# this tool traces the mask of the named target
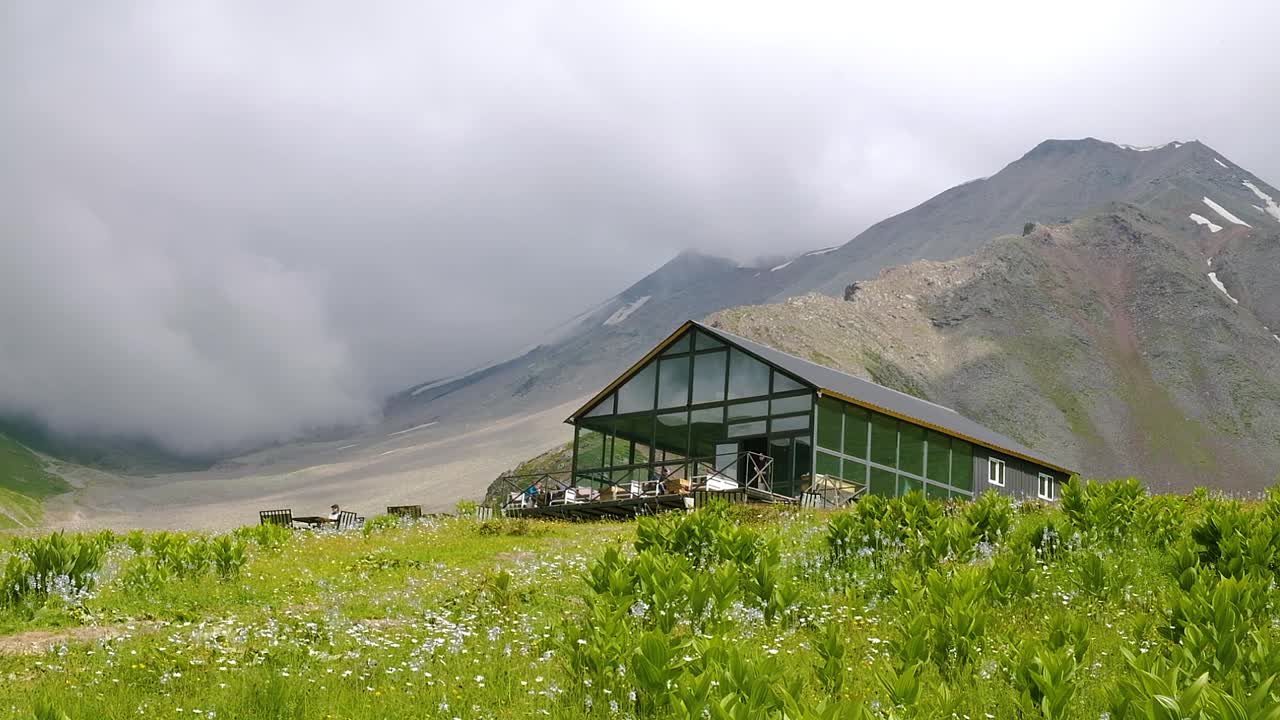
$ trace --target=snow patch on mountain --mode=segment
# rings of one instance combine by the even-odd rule
[[[1222,217],[1232,223],[1248,227],[1253,227],[1231,213],[1223,207],[1206,196],[1207,197],[1203,197],[1203,202]]]
[[[805,253],[802,257],[808,257],[819,256],[827,254],[838,250],[841,246],[831,246],[833,247],[826,248]]]
[[[1148,152],[1157,150],[1161,150],[1167,147],[1171,147],[1175,150],[1185,144],[1177,140],[1160,145],[1150,146],[1139,146],[1120,143],[1111,143],[1122,149],[1139,152]]]
[[[793,263],[795,259],[793,259],[774,267],[770,269],[770,272],[775,272],[783,269],[787,267]]]
[[[618,325],[624,321],[632,314],[650,300],[651,296],[645,295],[617,310],[609,318],[604,321],[603,326],[609,326]]]
[[[1188,216],[1192,221],[1198,224],[1207,226],[1211,233],[1215,233],[1222,230],[1222,226],[1216,224],[1201,215],[1193,213]]]
[[[1224,285],[1217,277],[1216,272],[1209,272],[1208,277],[1215,286],[1229,299],[1235,304],[1239,303],[1238,299],[1234,298],[1226,289]]]
[[[386,437],[392,437],[409,433],[422,429],[428,428],[437,425],[438,421],[434,421],[430,422],[424,423],[412,427],[397,431],[388,433]]]
[[[1228,166],[1219,159],[1218,158],[1214,158],[1214,162],[1218,164],[1220,166],[1226,169],[1229,169],[1229,166]]]
[[[1265,193],[1256,186],[1250,182],[1244,180],[1243,185],[1249,189],[1260,199],[1264,201],[1266,205],[1265,209],[1255,205],[1254,207],[1271,216],[1280,222],[1280,206],[1276,202],[1269,194]]]

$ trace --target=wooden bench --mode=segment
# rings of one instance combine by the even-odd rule
[[[363,526],[363,518],[357,517],[356,513],[351,511],[340,511],[338,516],[336,530],[341,531],[357,529]]]
[[[260,520],[260,525],[278,525],[284,527],[293,528],[293,518],[291,509],[278,509],[276,510],[264,510],[259,512]]]
[[[422,510],[421,505],[404,505],[402,506],[387,506],[386,510],[387,514],[403,518],[420,519],[422,516]]]

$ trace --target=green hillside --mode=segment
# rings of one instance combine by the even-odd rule
[[[1149,496],[1136,481],[1068,486],[1056,508],[989,495],[974,503],[944,505],[915,493],[902,498],[869,497],[846,511],[824,512],[719,506],[627,522],[572,523],[456,518],[403,522],[377,517],[363,531],[309,532],[264,525],[219,536],[165,533],[57,535],[13,543],[22,556],[41,560],[4,566],[0,602],[0,706],[13,718],[199,717],[381,719],[599,718],[613,720],[865,720],[1270,719],[1280,716],[1280,589],[1280,493],[1249,503],[1198,492],[1185,496]]]
[[[60,478],[46,471],[40,459],[25,447],[5,435],[0,435],[0,528],[27,527],[37,525],[42,517],[42,503],[45,499],[70,490],[70,486]]]

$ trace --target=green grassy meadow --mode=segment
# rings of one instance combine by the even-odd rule
[[[70,489],[65,481],[46,471],[40,459],[28,449],[5,435],[0,434],[0,529],[37,526],[43,517],[42,504],[45,499],[66,492]]]
[[[1209,495],[1149,496],[1134,482],[1069,486],[1057,508],[989,496],[965,505],[941,505],[919,497],[865,499],[848,511],[818,512],[722,506],[623,523],[562,523],[462,518],[405,523],[378,517],[364,530],[337,534],[251,527],[220,536],[143,533],[0,538],[0,718],[688,718],[1111,718],[1280,718],[1280,589],[1280,493],[1249,503]]]

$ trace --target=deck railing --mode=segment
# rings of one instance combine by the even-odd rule
[[[847,506],[853,503],[866,493],[867,489],[865,485],[822,474],[818,474],[812,477],[808,487],[801,497],[801,506],[812,508],[838,508]]]
[[[501,508],[508,509],[566,504],[690,493],[696,490],[728,490],[746,487],[773,493],[773,459],[767,455],[751,452],[741,452],[733,455],[687,458],[601,469],[582,470],[574,473],[569,469],[527,474],[505,474],[499,477],[494,493]]]

